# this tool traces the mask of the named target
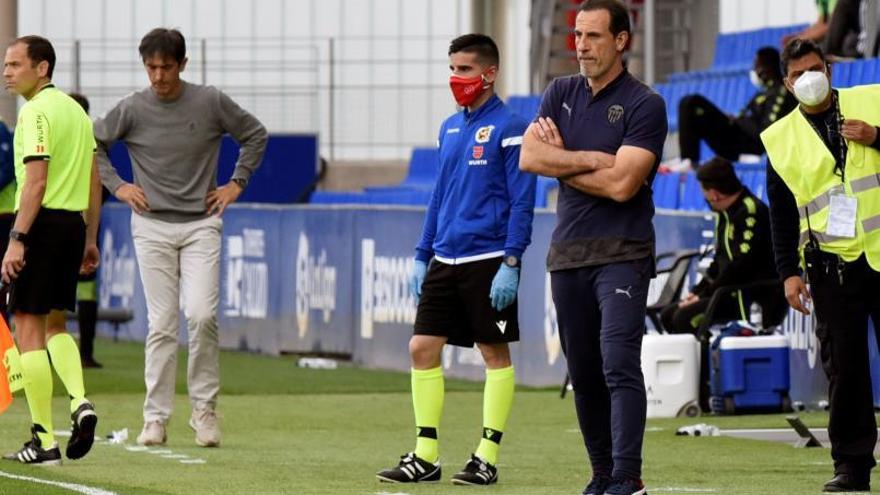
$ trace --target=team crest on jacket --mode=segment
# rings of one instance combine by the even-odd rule
[[[475,136],[475,141],[478,143],[488,143],[491,137],[491,134],[495,126],[493,124],[488,126],[482,127],[477,130]]]
[[[480,145],[481,146],[473,146],[473,150],[472,153],[473,158],[478,160],[482,158],[483,156],[484,151],[484,147]]]
[[[607,116],[609,124],[613,124],[620,120],[620,119],[624,114],[624,107],[618,104],[616,104],[609,107]]]

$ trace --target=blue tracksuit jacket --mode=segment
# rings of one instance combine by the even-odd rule
[[[522,136],[529,123],[514,113],[495,95],[472,113],[464,110],[449,117],[441,126],[438,140],[440,165],[438,177],[427,212],[422,237],[416,249],[416,259],[427,262],[434,256],[447,263],[460,263],[502,255],[520,257],[530,242],[535,198],[536,176],[520,171],[518,167]]]

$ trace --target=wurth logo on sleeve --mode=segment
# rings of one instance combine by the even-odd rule
[[[39,114],[35,115],[36,146],[37,152],[45,152],[45,126],[46,124],[43,115]]]

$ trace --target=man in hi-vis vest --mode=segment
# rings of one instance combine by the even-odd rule
[[[829,432],[835,477],[824,484],[824,492],[869,491],[870,471],[876,464],[873,453],[877,438],[868,355],[868,317],[880,331],[880,157],[880,141],[876,124],[880,123],[880,84],[832,90],[830,70],[822,51],[813,41],[795,39],[787,45],[781,57],[787,87],[800,102],[799,107],[761,133],[769,158],[767,185],[777,269],[783,279],[789,305],[804,314],[810,314],[805,304],[812,297],[824,371],[828,377],[830,410]],[[803,259],[809,291],[801,275],[799,251]]]

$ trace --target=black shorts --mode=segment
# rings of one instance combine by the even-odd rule
[[[85,224],[81,213],[63,210],[55,210],[42,208],[37,215],[28,233],[28,243],[25,253],[25,266],[10,286],[9,311],[40,315],[48,314],[50,310],[75,310],[77,281],[85,244]]]
[[[499,257],[457,265],[451,265],[432,260],[422,287],[422,293],[418,305],[414,334],[447,337],[449,344],[471,348],[475,343],[506,343],[519,341],[518,306],[517,300],[500,312],[492,308],[489,296],[492,282],[503,259]]]

